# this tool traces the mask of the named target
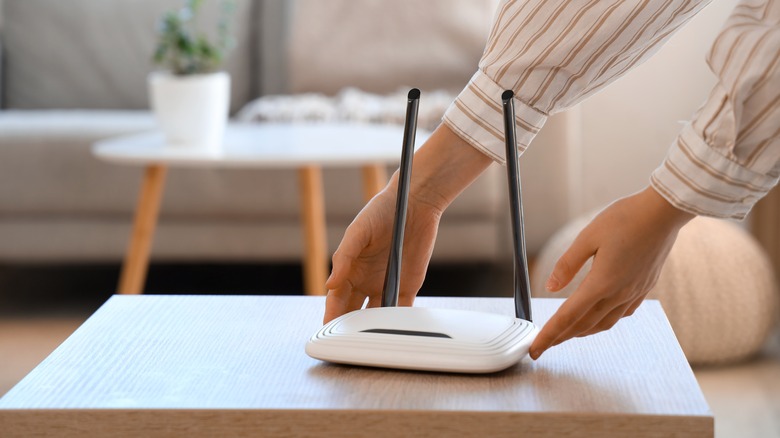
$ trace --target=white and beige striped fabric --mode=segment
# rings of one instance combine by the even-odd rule
[[[548,115],[570,107],[603,88],[654,54],[672,34],[710,2],[700,0],[504,0],[497,11],[493,27],[477,71],[444,116],[444,123],[468,142],[498,162],[504,162],[503,126],[499,97],[505,89],[515,90],[519,149],[524,150],[542,127]],[[706,59],[719,80],[710,97],[682,131],[663,164],[651,175],[651,185],[674,205],[686,211],[710,216],[743,218],[755,202],[777,183],[780,167],[780,0],[744,0],[737,5]]]

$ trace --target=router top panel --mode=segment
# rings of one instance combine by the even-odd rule
[[[444,339],[455,339],[457,343],[472,344],[485,344],[494,340],[509,329],[515,323],[515,318],[503,315],[452,309],[447,310],[424,308],[399,307],[390,312],[380,308],[364,309],[364,314],[350,313],[333,326],[329,332],[333,335],[353,334],[358,332],[369,333],[406,335],[421,338],[426,338],[436,337]]]
[[[499,371],[515,364],[525,356],[538,330],[532,323],[524,320],[496,314],[452,309],[439,309],[416,307],[369,308],[352,312],[329,322],[310,339],[305,350],[312,357],[331,362],[370,366],[452,372],[482,373]]]

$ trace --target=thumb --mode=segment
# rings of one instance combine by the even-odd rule
[[[556,292],[568,285],[577,273],[591,256],[595,255],[595,248],[588,243],[588,228],[585,228],[577,237],[565,253],[559,259],[555,265],[553,270],[544,287],[551,292]]]
[[[332,268],[331,273],[325,284],[326,289],[331,290],[337,289],[344,281],[348,275],[349,267],[351,264],[352,259],[346,256],[342,256],[338,251],[332,255]]]
[[[351,266],[356,256],[349,253],[342,252],[341,246],[332,256],[332,270],[330,275],[326,281],[325,286],[328,290],[332,290],[339,289],[344,282],[348,279]]]
[[[346,231],[343,239],[339,246],[332,256],[332,271],[324,286],[329,290],[338,289],[348,278],[352,264],[359,255],[362,250],[367,246],[368,240],[366,233],[362,232],[360,227],[349,226]]]

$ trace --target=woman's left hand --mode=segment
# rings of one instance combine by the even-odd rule
[[[649,187],[642,191],[617,201],[606,208],[580,233],[570,247],[558,261],[545,286],[550,292],[557,292],[567,285],[590,257],[594,257],[591,270],[580,285],[543,327],[530,348],[530,355],[535,361],[546,350],[574,337],[583,337],[609,329],[625,316],[631,316],[657,281],[662,267],[676,239],[678,230],[695,216],[676,208]]]

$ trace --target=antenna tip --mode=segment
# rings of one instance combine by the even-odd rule
[[[419,89],[415,88],[414,88],[410,90],[408,94],[408,99],[419,99],[421,93]]]
[[[514,94],[512,90],[507,90],[503,92],[501,97],[503,102],[505,102],[512,99],[514,96]]]

